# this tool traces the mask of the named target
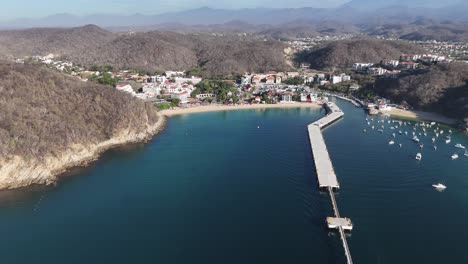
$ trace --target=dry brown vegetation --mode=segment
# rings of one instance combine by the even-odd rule
[[[43,56],[52,53],[57,55],[61,55],[80,50],[92,49],[117,37],[112,33],[92,25],[88,25],[82,27],[63,29],[65,28],[39,28],[22,30],[0,31],[0,56],[20,58],[27,56],[41,55]]]
[[[468,65],[460,63],[451,63],[432,66],[428,69],[424,70],[404,76],[398,79],[392,80],[382,78],[376,81],[375,89],[380,94],[391,98],[398,102],[405,101],[416,108],[440,112],[452,117],[463,118],[468,117]]]
[[[133,69],[151,72],[169,70],[188,70],[198,67],[204,67],[206,75],[233,75],[250,71],[285,70],[289,68],[286,62],[284,51],[285,47],[280,41],[268,40],[258,37],[231,34],[224,36],[214,36],[208,33],[192,34],[184,34],[157,31],[141,33],[125,34],[112,33],[92,25],[82,27],[66,29],[32,29],[12,31],[0,31],[0,57],[9,58],[21,58],[25,56],[56,54],[64,57],[83,66],[96,66],[111,65],[117,69]]]
[[[297,58],[299,62],[306,62],[310,63],[313,69],[332,71],[337,70],[341,70],[349,68],[355,63],[359,62],[366,63],[364,62],[378,63],[383,59],[398,59],[402,53],[425,53],[425,50],[415,45],[399,41],[387,41],[371,39],[350,39],[352,40],[335,41],[323,45],[314,50],[301,53]]]
[[[137,69],[151,72],[171,69],[178,70],[187,70],[197,67],[203,67],[209,75],[233,75],[250,71],[283,70],[289,68],[285,62],[284,50],[285,46],[277,41],[260,39],[251,37],[240,37],[235,35],[223,36],[212,36],[208,34],[187,35],[169,32],[156,32],[151,32],[120,36],[112,41],[102,45],[95,49],[90,49],[70,54],[67,58],[82,65],[90,66],[95,65],[110,65],[122,69]]]
[[[90,83],[85,83],[36,65],[23,65],[0,62],[0,156],[7,157],[17,155],[27,158],[40,158],[51,155],[58,155],[73,144],[92,144],[102,142],[127,129],[137,132],[146,130],[148,124],[156,123],[158,117],[153,105],[148,105],[124,93],[117,91],[113,88]]]

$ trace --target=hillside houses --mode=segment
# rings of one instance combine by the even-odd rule
[[[367,72],[369,68],[373,67],[375,65],[372,63],[354,63],[352,68],[353,68],[354,71]]]

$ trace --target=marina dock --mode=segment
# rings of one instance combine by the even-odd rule
[[[328,190],[332,204],[334,213],[334,217],[327,217],[326,221],[329,228],[332,229],[337,229],[340,235],[348,264],[353,264],[345,234],[345,230],[352,230],[353,224],[349,218],[342,218],[340,215],[333,190],[340,188],[326,145],[322,132],[322,129],[330,125],[344,116],[344,114],[336,104],[330,102],[324,105],[327,110],[328,114],[324,117],[308,126],[308,132],[317,175],[319,188]]]

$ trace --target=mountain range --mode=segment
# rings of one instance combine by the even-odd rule
[[[440,20],[448,19],[464,21],[468,21],[468,4],[460,0],[435,1],[431,0],[413,0],[409,1],[399,0],[354,0],[341,6],[334,8],[313,8],[309,7],[276,9],[272,8],[257,8],[232,10],[224,9],[216,9],[205,7],[177,12],[165,13],[157,15],[131,14],[125,15],[101,14],[95,14],[84,16],[78,16],[70,14],[57,14],[38,19],[17,19],[12,21],[0,22],[0,28],[7,29],[38,27],[75,27],[89,24],[93,24],[107,28],[123,28],[128,29],[146,27],[154,27],[167,24],[202,25],[224,24],[233,21],[242,21],[249,24],[260,25],[264,24],[277,25],[299,20],[309,20],[317,22],[329,21],[359,23],[382,23],[407,21],[422,17]]]

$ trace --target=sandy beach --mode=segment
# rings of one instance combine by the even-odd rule
[[[457,122],[457,120],[443,116],[443,115],[435,113],[419,111],[411,110],[406,110],[394,108],[391,110],[384,113],[394,116],[415,119],[426,121],[432,121],[445,124],[451,125],[455,125]]]
[[[160,114],[166,116],[183,115],[181,114],[199,113],[220,111],[240,110],[247,109],[256,109],[279,108],[296,108],[300,107],[309,108],[318,108],[322,106],[315,103],[286,103],[284,104],[280,103],[278,104],[254,104],[248,105],[250,104],[236,105],[215,105],[197,106],[185,108],[177,108],[165,110],[161,111]]]

